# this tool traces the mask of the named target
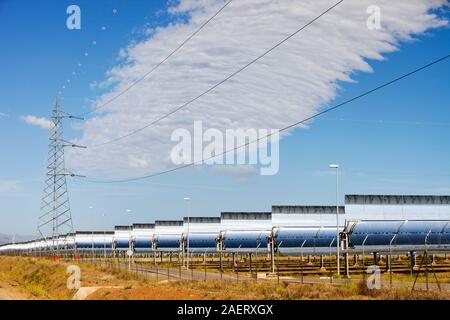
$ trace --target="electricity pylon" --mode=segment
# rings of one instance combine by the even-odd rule
[[[45,240],[47,247],[51,250],[53,254],[59,255],[60,251],[67,248],[67,235],[73,232],[73,226],[70,208],[69,196],[67,191],[66,176],[79,176],[67,171],[65,167],[64,150],[67,147],[85,148],[85,147],[77,145],[63,139],[63,133],[62,120],[65,118],[77,119],[84,120],[61,111],[58,99],[56,99],[51,118],[52,122],[52,126],[49,138],[49,147],[44,190],[41,202],[41,213],[38,223],[38,232],[41,238]]]

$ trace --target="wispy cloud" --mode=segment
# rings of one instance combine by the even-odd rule
[[[0,118],[3,117],[9,116],[5,113],[3,112],[2,112],[0,112]]]
[[[44,129],[51,129],[53,126],[52,122],[44,117],[42,117],[40,118],[32,115],[28,115],[26,116],[21,116],[20,119],[28,124],[38,126]]]
[[[257,167],[252,165],[220,165],[210,168],[209,172],[216,174],[224,175],[229,176],[237,180],[241,184],[250,184],[254,182],[254,178],[260,173]]]
[[[373,72],[370,60],[383,60],[385,54],[399,49],[401,42],[410,40],[415,36],[448,23],[434,14],[432,10],[444,5],[443,1],[406,0],[402,1],[380,0],[346,1],[240,74],[183,110],[159,123],[117,143],[76,152],[68,149],[67,164],[88,174],[111,176],[133,176],[173,168],[169,155],[174,143],[169,139],[175,128],[192,128],[193,120],[203,120],[204,127],[222,130],[229,128],[281,128],[298,119],[309,117],[337,97],[340,82],[351,82],[354,72]],[[151,122],[193,98],[248,63],[332,5],[336,1],[324,0],[297,1],[248,0],[234,2],[166,63],[148,77],[83,124],[83,134],[78,143],[89,146],[113,139]],[[94,105],[100,105],[121,92],[155,65],[223,5],[223,1],[211,0],[179,0],[169,11],[175,22],[164,27],[157,27],[146,40],[132,44],[119,52],[120,62],[108,72],[104,83],[113,84],[109,92],[102,95]],[[368,18],[367,7],[376,4],[381,8],[381,30],[368,30],[366,23]],[[188,16],[188,21],[178,18]]]
[[[0,180],[0,194],[3,194],[15,192],[19,190],[20,183],[18,182],[20,181],[12,180]]]

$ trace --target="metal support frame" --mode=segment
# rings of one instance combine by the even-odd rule
[[[52,122],[52,126],[50,132],[48,157],[46,169],[46,177],[40,209],[41,213],[38,220],[37,230],[40,237],[45,241],[47,246],[53,254],[58,256],[67,243],[67,235],[74,232],[66,180],[67,176],[75,177],[73,176],[84,177],[68,171],[65,167],[64,151],[65,147],[85,148],[84,146],[77,145],[63,139],[63,133],[62,120],[66,118],[84,120],[61,111],[58,98],[56,99],[51,118]]]
[[[390,241],[389,246],[389,254],[387,257],[387,261],[386,265],[388,269],[390,278],[390,288],[392,288],[392,264],[391,266],[392,260],[392,244],[396,237],[397,237],[398,233],[396,233],[392,238]]]
[[[271,273],[274,273],[275,271],[275,239],[273,235],[273,231],[272,230],[272,234],[269,240],[270,253],[271,269]]]
[[[303,265],[303,249],[305,242],[306,244],[306,239],[305,239],[302,244],[300,248],[301,252],[301,264],[300,268],[301,276],[301,280],[302,284],[304,282]]]

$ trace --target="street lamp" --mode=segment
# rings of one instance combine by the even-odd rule
[[[94,231],[92,231],[91,236],[91,250],[92,260],[94,260],[95,251],[94,244]],[[94,206],[90,205],[89,208],[91,210],[95,209],[94,208]],[[95,211],[93,211],[94,216],[95,215]]]
[[[105,218],[105,214],[103,211],[102,215],[103,229],[104,230],[103,235],[104,251],[104,258],[106,261],[106,255],[107,257],[106,250],[106,227]]]
[[[337,170],[336,171],[336,230],[337,252],[336,250],[337,256],[337,274],[339,277],[340,273],[340,249],[339,228],[339,188],[338,190],[339,184],[339,165],[337,164],[331,164],[330,163],[329,168]]]
[[[131,251],[131,235],[132,219],[132,215],[131,217],[133,210],[129,209],[126,209],[126,212],[129,216],[129,229],[130,227],[129,232],[129,247]]]
[[[190,256],[189,247],[189,242],[190,224],[190,202],[191,198],[187,197],[185,197],[184,200],[186,201],[187,205],[187,223],[188,221],[187,230],[187,235],[186,239],[187,243],[187,269],[189,269]]]

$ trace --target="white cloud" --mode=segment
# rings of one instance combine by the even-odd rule
[[[208,171],[214,174],[218,174],[232,177],[241,184],[249,184],[253,182],[255,177],[260,173],[259,169],[253,165],[218,165],[213,167]]]
[[[53,126],[52,122],[44,117],[42,117],[40,118],[32,115],[29,115],[25,116],[21,116],[20,119],[25,122],[29,124],[38,126],[44,129],[51,129]]]
[[[148,160],[144,158],[139,158],[132,155],[130,155],[128,156],[129,166],[132,168],[142,168],[144,169],[149,168],[150,164],[150,159]]]
[[[224,174],[237,176],[244,175],[252,175],[259,174],[259,171],[255,166],[251,165],[220,165],[211,169],[210,171],[214,173],[220,174]]]
[[[0,180],[0,194],[14,192],[19,190],[19,181],[11,180]]]
[[[3,112],[2,112],[0,112],[0,118],[3,117],[9,116],[5,113]]]
[[[169,154],[174,144],[170,139],[172,131],[177,128],[192,129],[193,120],[203,120],[204,126],[224,130],[228,128],[281,128],[292,122],[312,115],[337,96],[340,81],[352,81],[351,76],[354,72],[373,72],[369,60],[384,60],[383,55],[399,49],[400,43],[412,39],[417,35],[446,24],[430,11],[443,5],[446,1],[410,0],[399,1],[381,0],[346,1],[234,78],[181,111],[154,126],[117,143],[79,151],[69,151],[67,159],[69,166],[83,173],[116,177],[133,176],[173,168]],[[316,0],[299,1],[295,0],[247,0],[233,2],[182,49],[150,76],[103,109],[106,113],[97,114],[83,124],[83,136],[76,142],[89,146],[113,139],[145,125],[193,98],[246,64],[332,5],[336,1]],[[165,27],[156,27],[148,39],[131,45],[117,53],[121,61],[109,71],[102,83],[113,84],[110,92],[99,97],[97,105],[104,103],[126,88],[155,65],[222,6],[225,1],[199,0],[182,0],[170,10],[175,22]],[[368,6],[376,4],[381,8],[381,30],[369,30],[366,25]],[[179,17],[186,14],[190,15],[189,22],[183,22]]]

